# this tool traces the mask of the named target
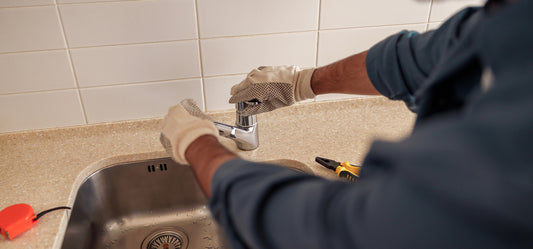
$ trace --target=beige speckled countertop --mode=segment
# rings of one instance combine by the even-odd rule
[[[162,157],[166,156],[159,142],[159,119],[151,119],[67,128],[6,134],[0,134],[0,210],[15,203],[26,203],[31,205],[36,213],[57,206],[72,206],[77,189],[84,179],[97,170],[114,163]],[[361,163],[372,141],[376,139],[397,140],[406,136],[411,131],[415,116],[409,112],[402,102],[392,102],[380,97],[374,97],[331,102],[307,103],[258,115],[260,147],[256,150],[249,152],[237,151],[239,155],[249,160],[264,161],[278,159],[294,159],[307,165],[318,175],[331,178],[333,174],[313,161],[316,155],[342,161],[349,161],[356,164]],[[68,220],[68,211],[57,211],[46,215],[30,230],[11,241],[0,236],[0,248],[60,248],[63,234]],[[235,116],[234,112],[209,113],[217,121],[233,124]],[[225,140],[224,144],[231,149],[236,150],[233,141]]]

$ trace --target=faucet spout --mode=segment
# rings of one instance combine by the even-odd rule
[[[257,120],[256,115],[245,116],[241,114],[244,109],[249,105],[254,103],[252,102],[250,103],[240,102],[236,104],[236,122],[235,126],[233,126],[217,122],[214,123],[218,130],[220,135],[231,139],[235,141],[239,149],[248,151],[256,149],[259,145],[257,124]]]

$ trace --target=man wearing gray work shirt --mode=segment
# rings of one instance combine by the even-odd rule
[[[484,7],[465,9],[448,20],[437,30],[424,33],[401,32],[384,40],[367,51],[320,68],[301,70],[293,66],[263,67],[253,70],[243,82],[233,87],[231,102],[256,100],[261,103],[249,108],[248,113],[265,112],[324,93],[381,94],[395,100],[401,100],[418,115],[414,131],[406,140],[397,143],[375,142],[363,164],[360,180],[354,184],[326,180],[312,175],[300,174],[284,168],[242,160],[221,146],[215,137],[218,133],[211,122],[192,116],[180,105],[171,108],[164,121],[163,135],[170,139],[175,160],[191,165],[204,191],[210,198],[210,209],[225,231],[232,248],[487,248],[533,248],[533,0],[513,1],[488,1]]]

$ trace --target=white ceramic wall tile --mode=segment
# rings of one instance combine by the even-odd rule
[[[192,39],[196,38],[196,23],[193,0],[158,0],[154,1],[132,1],[90,4],[60,5],[60,11],[64,25],[68,43],[70,47],[79,47],[147,42]]]
[[[84,121],[78,96],[76,90],[66,90],[62,91],[7,95],[0,96],[0,121],[0,132],[9,132],[33,129],[40,129],[67,126],[80,125],[84,124]]]
[[[428,31],[431,30],[439,28],[441,26],[443,22],[436,22],[432,23],[429,23],[428,26]]]
[[[254,68],[263,65],[298,65],[302,67],[311,67],[315,65],[316,43],[317,36],[316,32],[303,32],[301,33],[294,33],[245,37],[209,39],[201,41],[204,76],[210,76],[247,73]]]
[[[482,6],[487,0],[448,0],[446,1],[433,1],[432,9],[431,11],[430,22],[443,21],[460,10],[466,7],[471,6]]]
[[[32,52],[18,53],[0,54],[0,94],[15,93],[34,91],[62,89],[75,88],[76,86],[72,72],[71,67],[66,50],[64,51],[52,51]]]
[[[0,3],[0,7],[16,7],[27,6],[46,5],[52,5],[54,4],[54,0],[1,0]]]
[[[0,9],[0,33],[3,37],[0,41],[0,53],[5,52],[11,52],[35,50],[57,49],[66,47],[63,38],[60,26],[56,7],[52,6],[40,7],[10,8]]]
[[[318,0],[280,0],[258,1],[226,0],[224,1],[216,0],[198,0],[198,11],[200,31],[201,38],[227,36],[258,34],[283,32],[316,30],[318,23]]]
[[[361,28],[351,29],[334,30],[320,31],[318,55],[318,65],[321,66],[331,63],[357,53],[367,50],[377,43],[385,38],[402,30],[412,30],[420,32],[424,32],[427,25],[423,24],[417,25],[404,25],[384,27]]]
[[[367,50],[377,43],[385,38],[402,30],[414,30],[420,32],[424,32],[427,25],[423,24],[417,25],[405,25],[385,27],[360,28],[352,29],[333,30],[321,31],[320,30],[318,56],[318,65],[321,66],[334,62],[360,52]],[[323,95],[317,96],[316,100],[318,101],[353,98],[359,98],[363,96],[357,95],[333,94]]]
[[[143,82],[163,80],[170,80],[184,78],[200,77],[200,71],[197,41],[184,41],[178,42],[134,45],[116,46],[75,49],[71,50],[74,66],[80,87],[98,86],[124,83]]]
[[[84,105],[89,123],[95,123],[113,121],[157,117],[163,117],[167,112],[169,107],[175,105],[184,99],[189,98],[194,99],[201,109],[203,108],[201,84],[200,79],[190,79],[192,80],[172,81],[161,83],[140,84],[132,85],[93,88],[81,90]]]
[[[385,25],[398,24],[423,23],[427,21],[430,0],[422,0],[418,1],[408,0],[376,0],[372,1],[362,0],[323,0],[321,3],[321,8],[320,29],[340,28]]]
[[[398,0],[394,1],[382,0],[369,1],[359,0],[273,0],[269,1],[211,0],[0,0],[0,34],[8,39],[0,39],[0,133],[22,130],[79,125],[85,123],[72,70],[67,53],[56,2],[59,7],[87,114],[90,123],[163,116],[169,107],[188,97],[194,98],[203,108],[202,91],[205,95],[205,109],[211,111],[235,108],[228,102],[231,87],[241,81],[251,69],[263,65],[296,65],[310,67],[327,64],[367,49],[383,38],[403,29],[424,31],[426,26],[430,29],[437,28],[449,16],[468,5],[482,5],[486,0]],[[363,97],[356,95],[331,94],[318,96],[317,101]],[[201,39],[204,85],[202,90],[196,12],[197,12]],[[321,30],[317,37],[318,26]]]
[[[229,109],[234,109],[236,105],[228,103],[229,99],[231,96],[230,91],[232,86],[241,82],[246,76],[246,74],[240,74],[242,75],[237,75],[217,77],[204,79],[204,88],[206,103],[206,111],[213,111]]]

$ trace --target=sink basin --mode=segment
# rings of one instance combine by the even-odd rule
[[[212,217],[207,207],[207,200],[200,188],[190,168],[176,163],[169,158],[161,158],[144,161],[124,163],[104,168],[94,173],[85,180],[78,190],[61,248],[66,249],[120,248],[125,249],[133,248],[138,249],[169,249],[202,248],[219,249],[228,248],[221,230]],[[270,162],[284,165],[297,170],[312,173],[304,164],[290,160],[279,160]]]

